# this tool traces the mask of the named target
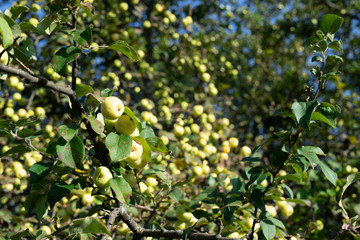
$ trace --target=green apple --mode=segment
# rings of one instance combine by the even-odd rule
[[[136,169],[141,170],[146,166],[147,162],[147,161],[144,157],[140,157],[140,158],[134,161],[128,161],[129,166],[131,166],[131,167]],[[147,189],[147,185],[144,183],[143,183],[145,186]]]
[[[156,3],[155,6],[155,10],[159,13],[163,12],[164,8],[163,5],[159,4],[161,3]]]
[[[16,76],[10,76],[9,79],[9,86],[15,88],[18,84],[19,82],[19,78]]]
[[[145,20],[143,23],[144,28],[150,28],[151,26],[151,22],[149,20]]]
[[[237,138],[233,137],[232,136],[229,140],[229,146],[232,148],[236,148],[239,144],[239,140]]]
[[[188,209],[185,206],[181,206],[177,208],[176,213],[176,217],[181,221],[186,222],[190,220],[194,217],[192,213],[186,210]]]
[[[288,204],[287,204],[281,208],[281,212],[284,216],[288,217],[292,215],[294,212],[294,210],[292,206]]]
[[[201,166],[195,166],[193,169],[193,173],[197,176],[201,176],[203,174],[203,170]]]
[[[30,18],[29,21],[29,23],[35,27],[37,27],[37,26],[39,22],[39,20],[35,18]]]
[[[117,118],[121,117],[124,111],[124,105],[122,101],[117,97],[113,96],[109,96],[111,97],[107,97],[104,102],[101,106],[101,111],[104,118],[112,120],[119,119]]]
[[[44,225],[40,227],[40,230],[44,231],[46,234],[47,235],[51,235],[52,231],[50,227],[45,225]]]
[[[129,6],[126,2],[121,2],[119,5],[119,9],[124,12],[128,10]]]
[[[218,89],[216,88],[210,88],[210,91],[209,92],[211,96],[216,96],[218,93]]]
[[[42,7],[38,4],[34,3],[31,5],[31,11],[36,12],[40,10],[41,8]]]
[[[175,136],[180,137],[184,135],[185,131],[184,127],[182,127],[182,126],[178,124],[174,124],[174,132]]]
[[[275,217],[277,214],[277,212],[275,207],[271,205],[265,205],[265,207],[266,211],[270,213],[272,217]]]
[[[110,170],[106,167],[104,166],[100,166],[102,167],[97,168],[94,173],[93,176],[93,180],[96,186],[100,188],[107,188],[109,185],[110,181],[112,178],[112,174]]]
[[[133,162],[139,159],[140,158],[141,158],[143,152],[143,148],[141,144],[136,141],[133,140],[132,142],[132,146],[130,154],[126,159],[127,162]]]
[[[0,58],[1,64],[7,65],[9,58],[8,53],[5,51],[1,56],[1,60]],[[2,45],[0,45],[0,52],[1,54],[4,49]]]
[[[25,88],[25,86],[23,82],[19,82],[16,86],[15,89],[20,92],[24,90]]]
[[[115,127],[116,131],[120,134],[124,134],[129,135],[133,134],[136,128],[136,126],[132,118],[127,115],[123,115],[119,118],[118,119],[116,123],[115,122]]]
[[[91,193],[86,193],[81,196],[81,200],[82,204],[86,206],[90,206],[94,201],[94,196],[91,195]]]
[[[35,110],[35,115],[38,117],[44,117],[46,113],[44,109],[45,108],[40,107],[36,107]]]
[[[4,112],[5,116],[10,117],[12,117],[15,113],[14,109],[9,107],[8,107],[4,109]]]
[[[184,25],[186,28],[189,24],[190,26],[193,22],[193,20],[191,16],[188,16],[182,19],[183,26]]]
[[[240,151],[240,155],[244,157],[246,157],[250,156],[252,152],[250,148],[251,147],[249,147],[245,145],[245,146],[242,147]]]
[[[205,72],[203,73],[202,74],[202,80],[205,82],[209,82],[211,78],[211,75],[209,73]]]
[[[20,108],[19,110],[18,108],[17,114],[20,118],[24,118],[28,117],[28,113],[27,112],[24,108]]]
[[[148,187],[156,187],[158,184],[158,180],[157,182],[156,178],[152,177],[148,177],[145,182]]]
[[[13,94],[13,99],[16,101],[20,101],[22,99],[22,95],[19,93],[17,92]]]
[[[193,108],[193,116],[197,117],[201,115],[203,113],[204,109],[202,105],[195,105]]]

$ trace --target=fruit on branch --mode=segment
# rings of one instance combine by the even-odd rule
[[[1,64],[7,65],[5,64],[7,64],[9,59],[8,54],[6,51],[1,55],[1,60],[0,58]],[[0,53],[2,53],[4,49],[2,45],[0,45]]]
[[[236,148],[239,144],[239,140],[237,138],[233,137],[232,136],[229,140],[229,146],[232,148]]]
[[[50,235],[52,232],[51,228],[49,226],[43,225],[40,227],[40,230],[44,231],[46,234],[46,235]]]
[[[38,117],[44,117],[46,113],[44,108],[40,107],[36,107],[35,110],[35,115]]]
[[[123,114],[124,110],[124,105],[122,101],[118,98],[114,96],[109,96],[111,97],[107,97],[101,107],[101,111],[103,115],[106,119],[113,120],[117,119]]]
[[[186,222],[189,221],[194,217],[192,213],[188,211],[186,207],[184,206],[180,206],[178,209],[177,207],[176,216],[180,221]]]
[[[141,144],[136,141],[133,140],[132,142],[132,146],[130,154],[127,158],[126,161],[129,162],[133,162],[139,159],[140,158],[141,158],[143,152],[143,148]]]
[[[143,169],[146,165],[147,164],[147,160],[142,156],[141,157],[137,159],[134,161],[128,161],[128,163],[131,167],[139,170]],[[147,187],[146,183],[145,186]]]
[[[249,147],[245,145],[245,146],[242,147],[240,151],[241,156],[246,157],[250,156],[252,152],[253,151],[249,148],[251,147]]]
[[[107,188],[109,185],[110,181],[112,178],[112,174],[110,170],[106,167],[104,166],[100,166],[102,167],[97,168],[94,173],[93,176],[93,180],[95,185],[100,188]]]
[[[275,217],[277,214],[277,212],[275,207],[271,205],[265,205],[265,207],[266,211],[270,213],[272,217]]]
[[[288,204],[287,204],[281,208],[281,212],[284,216],[288,217],[292,215],[294,212],[294,210],[292,206]]]
[[[204,109],[202,105],[195,105],[193,108],[193,116],[197,117],[201,115],[203,113]]]
[[[94,201],[94,196],[91,195],[91,193],[86,193],[81,196],[81,200],[82,204],[86,206],[90,206]]]
[[[209,73],[205,72],[203,73],[202,74],[202,80],[205,82],[209,82],[211,78],[211,75]]]
[[[127,115],[122,115],[117,121],[115,124],[115,128],[118,133],[120,134],[124,134],[129,135],[133,134],[136,128],[136,126],[132,118]]]

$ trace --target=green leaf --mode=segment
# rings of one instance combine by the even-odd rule
[[[270,221],[278,227],[285,229],[286,228],[284,224],[279,220],[275,218],[268,218],[269,222]]]
[[[156,136],[153,129],[152,128],[147,122],[143,122],[142,125],[142,130],[140,132],[140,136],[141,136],[146,139],[146,138],[150,137],[154,137]]]
[[[124,113],[127,115],[133,120],[139,131],[140,132],[142,131],[142,127],[140,122],[138,118],[137,118],[129,107],[125,107],[124,109]]]
[[[267,240],[269,239],[273,239],[276,233],[276,228],[273,222],[267,219],[265,220],[260,220],[260,226],[264,235]]]
[[[20,127],[21,126],[33,126],[37,125],[37,124],[42,122],[42,120],[40,119],[31,120],[34,118],[31,117],[26,119],[21,119],[16,122],[15,125]]]
[[[23,129],[17,132],[17,135],[22,138],[23,138],[35,135],[36,133],[35,131],[27,128],[23,128]]]
[[[316,35],[313,35],[306,40],[304,44],[306,46],[310,46],[308,45],[313,44],[321,40],[322,38],[319,36],[315,34]]]
[[[144,138],[140,136],[135,136],[137,137],[133,137],[133,139],[141,144],[143,148],[143,152],[142,157],[148,162],[152,161],[151,160],[151,149],[148,143]]]
[[[340,114],[341,110],[339,106],[337,104],[336,107],[331,104],[326,102],[322,102],[317,108],[318,111],[327,118],[330,119],[334,119]]]
[[[74,188],[74,184],[68,184],[64,182],[60,181],[61,182],[56,182],[52,184],[50,189],[48,193],[48,201],[50,205],[50,209],[51,207],[52,209],[56,202],[60,201],[62,198],[67,196],[71,193]]]
[[[334,64],[338,64],[343,62],[343,58],[339,56],[335,55],[330,55],[332,56],[328,56],[326,60],[326,63],[330,65]]]
[[[261,186],[255,186],[251,194],[250,200],[254,203],[256,207],[257,207],[263,211],[265,211],[265,204],[263,191],[263,187]]]
[[[39,195],[35,204],[35,212],[38,219],[41,220],[46,216],[47,216],[49,206],[47,200],[47,195]]]
[[[95,94],[95,92],[91,86],[83,84],[76,84],[76,94],[78,98],[79,98],[86,95],[86,94],[91,93]]]
[[[37,28],[35,26],[28,22],[20,22],[19,26],[20,26],[21,31],[26,32],[37,32]]]
[[[337,176],[338,175],[323,162],[321,160],[319,163],[320,168],[329,181],[335,186],[336,186]]]
[[[61,125],[58,129],[58,131],[60,135],[61,136],[67,141],[71,141],[75,135],[77,130],[77,129],[75,125],[65,126],[67,125]]]
[[[322,62],[322,57],[318,56],[314,56],[311,61],[312,62]]]
[[[336,51],[343,52],[343,44],[341,40],[335,40],[337,41],[333,41],[327,46],[330,48]]]
[[[341,208],[343,212],[343,215],[347,221],[349,218],[349,217],[346,210],[343,205],[342,200],[344,194],[347,188],[352,184],[360,179],[360,173],[356,173],[349,175],[346,180],[346,184],[343,187],[340,199],[338,204]]]
[[[12,240],[20,240],[32,238],[33,236],[29,231],[29,229],[26,229],[26,230],[16,233],[9,238]]]
[[[340,72],[338,71],[336,72],[332,72],[324,74],[321,76],[321,79],[326,79],[324,80],[332,79],[336,76],[340,74]]]
[[[51,162],[38,162],[31,166],[29,170],[31,179],[31,183],[35,183],[39,182],[51,172],[53,168],[53,163]]]
[[[293,103],[291,108],[296,117],[296,119],[300,126],[306,129],[308,129],[312,115],[319,103],[317,100],[312,100],[314,101],[304,102],[300,102],[296,101]]]
[[[56,52],[52,59],[52,65],[56,72],[61,75],[66,77],[67,73],[67,64],[68,64],[74,61],[81,55],[82,51],[81,47],[68,46],[67,47],[63,47]]]
[[[112,188],[116,195],[116,197],[120,202],[125,203],[130,197],[132,193],[132,190],[128,182],[122,177],[116,177],[118,178],[112,179],[110,181],[110,187]]]
[[[2,44],[4,47],[6,49],[11,46],[14,42],[14,36],[13,36],[11,28],[10,29],[9,23],[5,20],[4,16],[5,16],[4,14],[0,13],[0,31],[2,38]]]
[[[165,153],[169,153],[169,151],[163,142],[161,138],[157,137],[147,137],[146,140],[152,150],[155,151]]]
[[[92,15],[94,12],[94,8],[90,2],[80,2],[80,5],[79,6],[85,10],[89,15]]]
[[[301,148],[297,150],[297,152],[298,154],[303,156],[307,159],[308,159],[312,166],[314,167],[318,165],[320,161],[320,160],[317,155],[324,155],[323,151],[318,147],[308,146],[302,146]]]
[[[15,5],[8,9],[4,12],[5,14],[6,15],[10,17],[15,20],[16,19],[20,16],[20,14],[24,12],[28,12],[29,10],[29,8],[25,6],[17,5]]]
[[[331,121],[323,115],[322,114],[318,112],[314,112],[312,116],[311,120],[319,121],[323,122],[327,124],[333,128],[336,128],[334,121],[331,120]]]
[[[80,166],[82,162],[85,155],[85,151],[83,142],[82,141],[78,136],[74,136],[72,140],[68,142],[63,139],[64,138],[58,139],[61,140],[57,142],[56,149],[57,154],[60,160],[66,165],[72,168],[76,168]]]
[[[0,156],[6,156],[17,153],[25,153],[33,150],[29,147],[25,145],[21,144],[16,146],[15,146],[10,149],[4,153],[2,154],[0,154]]]
[[[23,62],[23,63],[28,65],[33,63],[37,61],[36,52],[35,46],[34,45],[31,39],[27,37],[22,37],[20,41],[19,42],[19,46],[15,46],[14,49],[14,56]]]
[[[58,22],[57,18],[57,14],[52,14],[45,17],[41,20],[37,26],[38,32],[41,34],[46,35],[44,34],[50,35],[52,32],[57,31],[59,30],[61,26],[60,22]]]
[[[326,41],[324,40],[320,40],[322,41],[316,42],[316,43],[311,45],[311,49],[315,51],[324,52],[325,52],[328,46]]]
[[[92,41],[93,41],[92,36],[92,31],[93,25],[90,25],[90,26],[86,28],[82,33],[81,31],[80,37],[86,41],[88,45],[91,45]],[[82,45],[86,45],[87,44],[81,43]]]
[[[102,134],[104,132],[105,126],[97,119],[93,116],[91,115],[85,116],[87,115],[83,115],[84,118],[88,119],[88,120],[90,123],[93,130],[98,134]]]
[[[109,151],[111,160],[114,162],[117,162],[127,158],[129,155],[131,151],[132,147],[132,140],[130,136],[128,135],[119,135],[115,133],[111,132],[113,133],[108,134],[105,140],[105,144]]]
[[[173,189],[168,196],[173,200],[178,203],[178,202],[184,198],[184,194],[181,188],[182,187],[174,187]]]
[[[292,199],[293,199],[293,192],[291,188],[285,184],[280,184],[280,185],[283,189],[284,191],[287,195],[288,196]]]
[[[0,130],[0,137],[11,137],[12,136],[9,131],[1,129]]]
[[[138,61],[139,59],[139,57],[137,53],[129,44],[124,41],[123,41],[120,40],[113,43],[108,47],[106,48],[118,51],[122,53],[134,61]]]
[[[342,24],[343,20],[343,18],[333,14],[325,14],[327,15],[323,16],[320,22],[320,28],[323,33],[328,34],[328,33],[333,34],[337,32],[340,28]]]
[[[71,233],[75,234],[82,233],[104,234],[106,234],[110,236],[110,234],[105,225],[95,218],[89,217],[87,217],[83,219],[78,219],[73,221],[73,225],[69,228]]]
[[[0,120],[0,128],[11,130],[14,130],[15,126],[12,122],[11,120],[1,119]]]
[[[14,40],[20,36],[21,34],[21,29],[17,22],[15,20],[8,16],[4,14],[0,13],[0,16],[4,16],[3,17],[7,22],[9,27],[10,27]]]

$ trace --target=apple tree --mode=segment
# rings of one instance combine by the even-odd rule
[[[16,1],[0,15],[1,46],[0,51],[1,100],[0,104],[1,180],[0,237],[16,239],[110,239],[181,239],[293,239],[308,238],[327,239],[334,235],[342,239],[358,236],[358,218],[351,216],[356,210],[356,196],[347,196],[360,177],[355,166],[342,167],[342,158],[356,158],[356,128],[347,127],[354,121],[342,117],[351,113],[351,105],[340,108],[340,97],[348,98],[344,91],[353,83],[349,78],[359,70],[353,67],[347,83],[341,83],[340,67],[344,65],[342,54],[350,55],[340,38],[344,33],[341,27],[348,29],[347,17],[357,19],[351,12],[330,14],[315,12],[310,23],[302,23],[303,13],[286,12],[284,5],[270,3],[241,5],[232,1],[227,5],[212,1],[190,4],[173,1],[103,1],[56,0],[52,1]],[[346,133],[347,146],[333,144]],[[285,18],[268,17],[268,11],[280,12]],[[339,157],[337,153],[343,149],[347,152]],[[329,9],[339,7],[328,3]],[[333,232],[325,232],[327,225]]]

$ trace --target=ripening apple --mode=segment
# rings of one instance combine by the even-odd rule
[[[4,109],[4,112],[5,116],[10,117],[14,116],[15,112],[13,108],[8,107]]]
[[[182,126],[178,124],[174,124],[174,132],[175,136],[180,137],[184,135],[185,131],[184,127],[182,127]]]
[[[115,127],[116,131],[120,134],[124,134],[129,135],[133,134],[136,128],[135,122],[134,122],[132,118],[127,115],[123,115],[119,118],[118,119],[116,123],[115,122]]]
[[[126,2],[121,2],[119,5],[119,9],[124,12],[128,10],[129,6]]]
[[[137,180],[133,172],[131,171],[126,171],[125,175],[124,173],[123,175],[124,179],[128,182],[131,187],[135,185],[137,181]]]
[[[126,159],[127,162],[133,162],[139,159],[140,158],[141,158],[143,152],[143,148],[141,144],[136,141],[133,140],[132,142],[132,146],[130,154]]]
[[[132,74],[128,72],[124,74],[124,76],[125,80],[126,80],[130,81],[132,78]]]
[[[128,161],[129,166],[131,166],[131,167],[136,169],[141,170],[146,166],[147,162],[147,161],[143,156],[138,159],[134,161]],[[147,187],[147,186],[145,183],[144,185]]]
[[[0,58],[1,64],[7,65],[9,59],[8,54],[6,51],[1,55],[1,60]],[[4,49],[2,45],[0,45],[0,54]]]
[[[100,188],[107,188],[109,185],[110,181],[112,178],[112,174],[110,170],[106,167],[104,166],[100,166],[102,167],[97,168],[94,173],[93,176],[93,180],[96,186]]]
[[[41,117],[45,116],[46,112],[45,112],[44,108],[40,107],[36,107],[35,110],[35,114],[37,117]]]
[[[236,148],[238,146],[239,142],[239,140],[237,138],[233,137],[232,136],[229,140],[229,146],[232,148]]]
[[[192,213],[188,211],[187,210],[185,206],[181,206],[177,208],[176,213],[176,217],[181,221],[186,222],[190,220],[194,217]]]
[[[9,77],[9,86],[15,88],[18,84],[19,82],[19,78],[16,76],[13,76]]]
[[[284,216],[288,217],[292,215],[294,212],[294,210],[292,206],[288,204],[287,204],[281,208],[281,212]]]
[[[211,75],[209,73],[205,72],[203,73],[202,74],[202,80],[205,82],[209,82],[211,78]]]
[[[251,147],[245,146],[243,146],[240,151],[241,156],[246,157],[250,156],[252,152],[250,148]]]
[[[195,105],[193,108],[193,116],[197,117],[201,115],[203,113],[204,109],[202,105]]]
[[[15,89],[20,92],[24,90],[25,88],[25,86],[23,82],[19,82],[16,86]]]
[[[201,176],[203,174],[203,170],[201,166],[195,166],[193,169],[194,174],[197,176]]]
[[[111,97],[107,97],[104,102],[101,106],[101,111],[105,119],[106,118],[112,120],[118,119],[123,113],[124,111],[124,105],[122,101],[118,98],[114,96],[109,96]]]
[[[152,177],[148,177],[145,182],[148,187],[156,187],[158,184],[158,180],[157,182],[156,178]]]
[[[37,27],[37,26],[39,22],[39,20],[35,18],[30,18],[29,21],[29,23],[35,27]]]
[[[40,230],[44,231],[46,234],[46,235],[50,235],[52,232],[51,228],[48,226],[44,225],[40,227]]]
[[[86,193],[81,196],[81,200],[82,204],[86,206],[90,206],[94,201],[94,196],[91,195],[91,193]]]
[[[272,217],[275,217],[277,214],[277,212],[275,207],[271,205],[265,205],[265,207],[266,211],[270,213]]]
[[[151,26],[151,22],[149,20],[145,20],[143,23],[144,28],[150,28]]]

